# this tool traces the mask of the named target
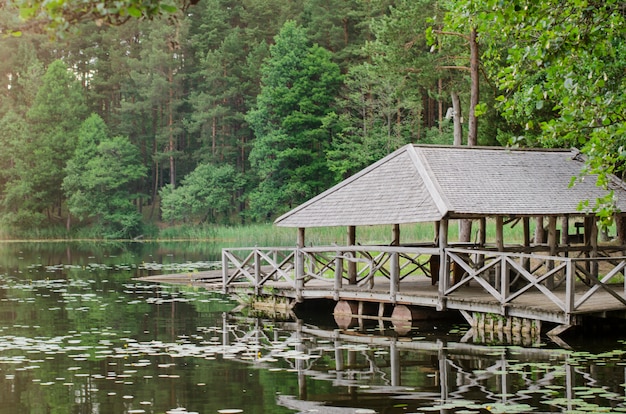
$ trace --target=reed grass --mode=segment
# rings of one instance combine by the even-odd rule
[[[201,240],[213,242],[229,247],[248,247],[253,246],[278,247],[295,246],[297,242],[297,229],[293,228],[278,227],[268,223],[266,224],[253,224],[234,226],[207,225],[201,226],[181,226],[162,229],[157,237],[158,240]],[[345,245],[347,240],[347,227],[321,227],[319,228],[307,228],[305,232],[305,242],[307,246],[340,245]],[[400,244],[435,242],[435,225],[432,223],[400,224]],[[356,240],[358,244],[367,245],[389,245],[392,240],[392,225],[377,225],[375,226],[360,226],[356,228]],[[504,237],[507,243],[521,243],[523,239],[523,231],[520,225],[512,228],[507,226],[504,231]],[[458,240],[458,226],[453,220],[449,228],[449,238],[451,242]],[[487,240],[495,240],[495,224],[488,221],[487,230]],[[473,226],[472,240],[478,240],[478,225]]]

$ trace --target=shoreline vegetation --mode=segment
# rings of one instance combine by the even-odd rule
[[[174,225],[161,228],[153,226],[143,235],[133,239],[111,239],[99,236],[95,231],[69,233],[62,227],[51,227],[31,230],[13,234],[0,230],[0,242],[55,242],[96,241],[160,242],[193,241],[214,243],[234,247],[263,246],[273,247],[292,246],[296,244],[297,230],[293,228],[277,227],[270,223],[259,224],[255,223],[244,225],[218,225],[214,224],[196,225]],[[306,228],[306,245],[346,245],[347,233],[346,227],[323,227],[321,228]],[[400,225],[400,243],[431,242],[435,240],[435,225],[431,223],[415,223]],[[388,225],[356,227],[356,239],[358,244],[375,244],[386,245],[392,241],[392,226]],[[505,240],[516,243],[524,240],[521,225],[505,228]],[[487,231],[487,240],[493,240],[495,236],[495,225],[488,222]],[[458,226],[451,224],[451,240],[456,239]],[[477,225],[473,225],[472,240],[477,239]]]

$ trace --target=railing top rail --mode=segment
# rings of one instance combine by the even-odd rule
[[[435,247],[419,246],[410,246],[370,245],[334,245],[332,246],[326,246],[304,247],[301,250],[307,253],[338,252],[357,252],[364,251],[368,252],[401,253],[432,254],[439,254],[439,249]]]
[[[257,246],[253,246],[251,247],[230,247],[222,248],[223,251],[251,251],[255,250],[270,251],[294,251],[298,248],[293,246],[283,247],[269,247]]]
[[[491,250],[469,249],[449,247],[446,250],[453,253],[474,254],[482,254],[494,256],[504,256],[525,258],[540,259],[567,262],[589,262],[596,261],[600,262],[605,261],[626,260],[626,256],[608,256],[586,257],[571,257],[544,255],[540,255],[535,253],[503,252]]]

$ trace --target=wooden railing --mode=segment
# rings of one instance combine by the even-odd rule
[[[228,288],[238,282],[246,282],[251,284],[254,288],[255,294],[259,294],[261,290],[268,280],[276,281],[287,282],[289,286],[295,289],[297,285],[295,269],[295,257],[296,249],[276,248],[258,248],[245,248],[223,249],[222,256],[223,289],[225,294],[228,292]]]
[[[298,294],[307,286],[317,282],[317,287],[326,284],[337,292],[345,283],[373,288],[375,277],[383,277],[390,281],[390,292],[397,292],[399,282],[411,275],[420,274],[432,278],[430,260],[438,255],[439,249],[431,247],[365,246],[327,246],[325,247],[285,248],[248,248],[226,249],[222,250],[223,286],[225,294],[236,282],[243,281],[253,285],[256,295],[260,293],[267,281],[287,283],[287,287],[295,289]]]
[[[541,292],[548,301],[556,306],[567,315],[584,311],[584,306],[594,294],[601,291],[606,292],[619,304],[626,306],[626,279],[625,275],[626,257],[571,258],[567,257],[547,256],[450,248],[446,250],[447,264],[455,270],[447,272],[448,277],[442,278],[439,288],[443,297],[447,297],[464,286],[468,286],[472,283],[479,285],[504,307],[522,296],[525,292],[533,290]]]
[[[425,275],[438,285],[440,308],[444,308],[446,301],[466,287],[479,287],[490,295],[505,313],[506,307],[522,297],[525,292],[539,291],[548,303],[553,304],[568,318],[574,314],[586,311],[585,305],[599,292],[606,292],[616,305],[626,307],[626,257],[565,257],[449,247],[444,252],[444,261],[440,257],[441,249],[428,246],[328,246],[297,248],[244,248],[223,250],[223,288],[225,293],[239,281],[253,287],[255,294],[260,294],[266,284],[293,289],[299,299],[306,288],[325,289],[336,297],[348,285],[373,290],[375,280],[379,289],[381,280],[388,281],[388,300],[394,304],[396,295],[401,292],[401,281],[411,275]]]

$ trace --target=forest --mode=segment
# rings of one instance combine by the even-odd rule
[[[88,4],[103,12],[113,4],[130,4],[112,19],[99,17],[53,20],[44,26],[32,24],[33,2],[11,0],[0,6],[0,226],[5,234],[16,234],[32,228],[60,228],[72,235],[96,235],[107,238],[132,238],[146,233],[148,226],[266,223],[407,143],[426,144],[580,148],[587,157],[585,173],[597,175],[598,185],[610,188],[611,174],[622,176],[626,162],[626,2],[621,0],[348,0],[163,0],[158,14],[134,7],[155,1],[58,0],[68,14],[74,3]],[[590,200],[588,207],[604,218],[612,215],[612,194],[603,200]]]

